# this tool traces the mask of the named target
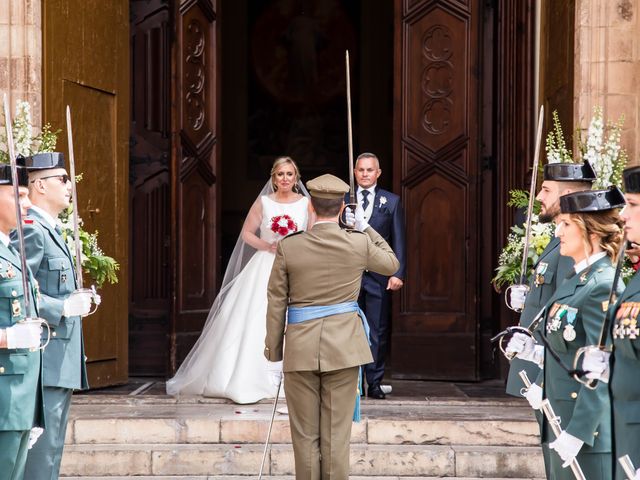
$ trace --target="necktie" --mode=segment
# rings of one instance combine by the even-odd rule
[[[368,195],[369,197],[370,192],[367,190],[363,190],[362,192],[363,200],[362,204],[363,210],[366,210],[369,204]]]

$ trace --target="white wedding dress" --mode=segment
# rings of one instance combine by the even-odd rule
[[[171,395],[202,395],[208,397],[228,398],[239,404],[253,403],[265,398],[275,397],[275,390],[267,375],[267,361],[263,355],[266,332],[267,286],[275,255],[267,251],[257,251],[238,275],[226,286],[227,290],[218,308],[208,320],[201,336],[174,378],[167,382],[167,393]],[[308,217],[308,197],[303,197],[293,203],[279,203],[264,195],[260,199],[262,207],[262,219],[259,232],[259,237],[270,243],[281,237],[271,231],[271,218],[285,214],[291,217],[297,225],[298,230],[306,229]]]

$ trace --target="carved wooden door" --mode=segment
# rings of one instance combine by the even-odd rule
[[[216,20],[216,2],[211,0],[176,0],[175,11],[176,31],[174,117],[172,151],[172,208],[171,237],[175,261],[173,274],[175,290],[172,321],[172,339],[171,366],[174,370],[184,358],[200,333],[216,293],[216,285],[218,258],[217,220],[219,216],[217,177],[218,166],[217,119],[219,92],[217,80],[218,59],[217,50],[218,24]]]
[[[171,141],[171,53],[172,41],[171,6],[164,0],[131,0],[131,96],[130,167],[130,240],[131,284],[129,303],[130,374],[136,376],[143,375],[164,376],[169,369],[169,340],[171,309],[171,259],[170,255],[171,189],[170,175]]]
[[[478,129],[478,48],[479,0],[395,0],[395,99],[394,172],[395,190],[401,192],[407,220],[407,248],[408,256],[406,282],[394,307],[392,343],[394,375],[401,378],[468,380],[477,379],[477,307],[476,303],[478,258]]]
[[[58,142],[58,148],[66,153],[65,107],[70,104],[72,110],[76,171],[83,173],[83,179],[78,185],[79,214],[83,218],[85,229],[90,232],[98,230],[101,249],[120,262],[119,283],[115,285],[106,285],[101,289],[102,303],[97,313],[84,321],[86,353],[88,357],[89,383],[93,388],[125,382],[128,374],[128,303],[128,140],[129,118],[129,0],[46,0],[43,4],[43,91],[44,121],[63,130]]]

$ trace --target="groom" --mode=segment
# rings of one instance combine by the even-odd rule
[[[385,399],[384,387],[389,389],[386,393],[390,392],[390,387],[381,385],[385,369],[385,361],[388,349],[388,342],[390,323],[390,308],[391,292],[402,288],[405,271],[405,232],[403,212],[400,197],[377,186],[377,181],[382,172],[377,157],[371,153],[362,153],[356,160],[354,174],[357,185],[357,202],[364,210],[365,218],[374,230],[379,233],[392,248],[400,263],[399,269],[390,276],[382,275],[374,272],[366,271],[363,276],[362,285],[358,302],[365,314],[371,331],[370,340],[373,362],[365,366],[366,379],[368,386],[367,394],[370,398]]]
[[[398,269],[399,263],[389,245],[364,220],[361,208],[356,210],[356,230],[349,231],[339,228],[338,217],[344,205],[344,195],[350,187],[334,175],[323,175],[306,183],[317,219],[311,230],[290,235],[279,242],[268,286],[267,330],[264,353],[276,385],[281,380],[284,349],[285,387],[294,452],[297,480],[328,478],[335,480],[347,480],[349,476],[349,447],[353,412],[358,394],[358,366],[371,362],[372,358],[365,333],[364,319],[359,313],[357,302],[363,271],[368,270],[391,276]],[[286,349],[283,348],[286,325]]]

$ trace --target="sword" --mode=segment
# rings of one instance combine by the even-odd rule
[[[97,293],[94,285],[89,289],[83,288],[82,257],[82,246],[79,231],[79,222],[77,194],[74,150],[70,106],[67,104],[66,113],[67,139],[68,143],[70,178],[72,186],[72,219],[74,235],[75,264],[77,287],[76,292],[90,292],[92,295],[93,308],[86,316],[92,315],[96,311],[99,304]]]
[[[348,49],[345,53],[346,85],[347,113],[348,149],[348,158],[349,180],[350,189],[349,194],[349,203],[345,207],[351,208],[354,213],[357,206],[355,191],[354,170],[353,145],[352,124],[351,96],[350,75],[350,63]],[[355,225],[349,224],[341,217],[340,218],[343,225],[347,228],[351,229],[355,228]]]
[[[588,351],[597,350],[604,351],[608,350],[606,343],[611,324],[612,307],[616,301],[616,288],[619,281],[625,257],[626,235],[624,235],[621,243],[612,285],[608,297],[607,304],[597,346],[591,345],[579,348],[576,353],[573,364],[573,369],[569,373],[575,380],[581,383],[590,389],[594,390],[597,386],[598,380],[594,379],[583,379],[582,377],[590,372],[579,369],[580,358]]]
[[[516,287],[524,288],[528,293],[529,287],[525,284],[527,267],[533,209],[535,201],[535,195],[537,183],[537,177],[539,168],[540,152],[540,148],[544,119],[544,106],[541,104],[539,112],[534,154],[533,168],[530,188],[524,239],[524,247],[522,256],[520,276],[518,284],[512,285],[505,290],[505,302],[508,308],[517,312],[522,311],[511,306],[508,300],[510,289]]]
[[[280,391],[282,383],[282,377],[278,385],[270,421],[266,440],[264,449],[260,468],[259,473],[258,480],[262,479],[264,465],[267,453],[270,440],[270,437],[273,425]]]
[[[618,462],[620,463],[625,474],[629,480],[634,480],[636,477],[636,470],[628,454],[623,456],[618,458]]]
[[[557,439],[562,432],[560,425],[560,418],[555,413],[548,399],[543,399],[540,410],[542,411],[550,426]],[[574,458],[569,465],[574,475],[577,480],[587,480],[576,458]],[[521,370],[519,375],[523,382],[525,387],[521,393],[524,394],[532,385],[525,370]]]
[[[3,97],[3,101],[5,124],[7,139],[7,148],[11,170],[13,188],[17,222],[16,229],[18,239],[20,263],[22,273],[21,277],[23,290],[23,299],[25,307],[25,319],[20,322],[26,323],[35,322],[47,328],[47,340],[44,345],[40,346],[40,349],[44,349],[48,345],[50,338],[50,328],[48,323],[34,315],[28,279],[29,275],[29,270],[26,259],[23,226],[23,220],[20,201],[18,175],[11,119],[7,96],[5,92]]]

